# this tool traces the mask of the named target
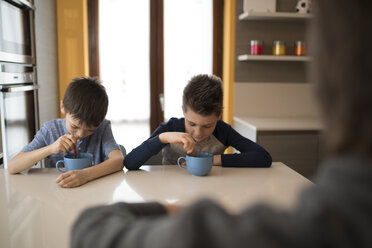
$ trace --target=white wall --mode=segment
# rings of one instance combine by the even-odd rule
[[[59,117],[58,88],[58,79],[57,56],[57,39],[56,6],[56,2],[53,0],[35,0],[35,5],[36,9],[35,14],[35,27],[36,49],[36,57],[38,81],[40,86],[39,95],[39,106],[40,126],[45,122]]]

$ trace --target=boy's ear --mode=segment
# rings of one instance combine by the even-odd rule
[[[62,99],[60,102],[60,109],[62,114],[66,114],[65,111]]]

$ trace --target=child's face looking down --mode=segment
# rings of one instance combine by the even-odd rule
[[[213,114],[206,116],[201,115],[193,111],[192,109],[188,108],[187,111],[183,112],[185,119],[185,125],[186,133],[190,134],[195,141],[196,142],[200,142],[208,138],[213,132],[216,126],[217,122],[221,117],[221,115],[219,116]]]
[[[94,127],[87,127],[85,124],[85,123],[80,122],[80,120],[73,118],[71,114],[67,113],[66,116],[66,128],[70,134],[71,134],[77,138],[77,139],[81,139],[90,135],[94,132],[96,128]]]

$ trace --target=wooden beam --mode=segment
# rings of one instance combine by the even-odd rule
[[[223,38],[223,75],[224,105],[223,120],[227,123],[232,124],[234,109],[234,74],[235,40],[235,36],[236,0],[225,0],[224,5],[224,20],[223,31],[224,29]]]
[[[62,100],[66,89],[72,78],[89,75],[89,64],[88,41],[88,31],[87,8],[87,0],[57,0],[57,18],[58,52],[58,67],[59,89],[59,100]]]

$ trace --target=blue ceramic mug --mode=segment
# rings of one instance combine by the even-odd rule
[[[203,176],[208,174],[211,169],[213,165],[213,154],[206,152],[195,152],[195,156],[188,155],[180,157],[179,157],[177,162],[180,168],[188,170],[192,174],[196,176]],[[182,166],[182,160],[186,160],[186,167]]]
[[[72,170],[78,170],[86,168],[92,166],[93,156],[92,154],[88,153],[79,153],[76,159],[73,154],[69,154],[65,156],[63,160],[60,160],[56,162],[56,166],[57,170],[63,173]],[[64,164],[65,170],[61,170],[59,166],[57,166],[61,163],[63,163]]]

